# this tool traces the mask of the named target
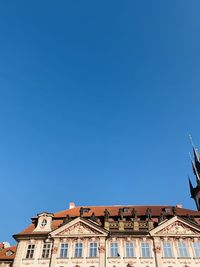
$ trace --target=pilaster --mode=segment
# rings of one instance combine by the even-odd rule
[[[106,267],[106,241],[105,237],[101,237],[99,243],[99,267]]]

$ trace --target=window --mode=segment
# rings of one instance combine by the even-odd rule
[[[186,257],[190,257],[189,256],[186,244],[184,243],[186,242],[179,241],[178,244],[179,253],[179,257],[184,257],[182,258]]]
[[[42,258],[49,258],[50,254],[51,247],[51,243],[45,243],[43,247],[42,256]]]
[[[118,251],[118,243],[116,242],[111,242],[110,245],[110,256],[113,257],[118,257],[119,256]]]
[[[131,242],[126,242],[126,257],[134,257],[134,252],[133,243]]]
[[[10,250],[9,250],[6,252],[6,256],[10,256],[14,253]]]
[[[141,245],[142,253],[142,257],[147,258],[151,257],[150,256],[150,254],[149,243],[147,242],[142,242]]]
[[[163,247],[164,257],[168,258],[172,258],[173,257],[172,252],[172,250],[171,245],[169,241],[163,241]]]
[[[45,227],[47,224],[47,220],[45,219],[43,219],[41,223],[41,227]]]
[[[97,243],[95,242],[91,242],[90,245],[89,257],[97,257]]]
[[[200,242],[194,242],[193,245],[195,256],[196,258],[200,258]]]
[[[34,253],[35,245],[32,244],[28,245],[28,246],[26,254],[26,259],[30,259],[33,258]]]
[[[82,251],[83,247],[82,243],[76,243],[75,248],[75,257],[77,258],[81,258],[82,256]]]
[[[68,252],[68,244],[66,243],[62,243],[60,249],[60,258],[67,258]]]
[[[124,213],[129,211],[129,208],[125,207],[121,210],[124,212]]]

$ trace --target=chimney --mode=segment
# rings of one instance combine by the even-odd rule
[[[71,209],[75,208],[75,203],[74,202],[70,202],[69,205],[69,209]]]
[[[179,203],[175,206],[178,208],[182,208],[182,204]]]
[[[2,242],[4,247],[5,248],[6,248],[10,247],[10,243],[8,242]]]

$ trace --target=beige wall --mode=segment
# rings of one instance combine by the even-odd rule
[[[192,245],[193,239],[189,238],[184,240],[187,242],[189,251],[190,258],[186,259],[181,259],[177,257],[179,257],[176,238],[171,238],[170,241],[173,245],[174,258],[164,258],[163,255],[162,242],[163,238],[156,237],[153,244],[152,238],[147,238],[146,241],[148,241],[150,245],[151,258],[142,258],[141,251],[141,243],[144,238],[116,238],[114,239],[110,238],[106,240],[105,237],[95,238],[98,243],[99,248],[98,257],[96,258],[89,258],[89,241],[92,239],[86,238],[80,240],[83,242],[83,258],[74,258],[74,243],[75,239],[73,238],[65,240],[64,241],[69,243],[69,249],[68,254],[69,258],[65,259],[59,258],[60,252],[60,245],[63,241],[58,238],[54,240],[51,259],[42,259],[41,257],[43,245],[43,241],[39,240],[34,240],[32,241],[35,245],[34,259],[25,259],[26,252],[29,241],[20,241],[18,246],[15,260],[14,267],[21,267],[25,266],[34,267],[42,267],[49,266],[51,261],[51,267],[69,266],[72,267],[79,265],[82,267],[88,267],[92,266],[97,267],[126,267],[128,264],[132,266],[143,267],[149,266],[150,267],[156,267],[156,258],[157,260],[157,266],[162,267],[166,267],[170,266],[177,267],[182,267],[186,265],[191,267],[195,267],[200,265],[200,259],[195,259]],[[127,240],[134,242],[135,251],[134,251],[136,258],[126,258],[125,245]],[[119,252],[120,256],[116,258],[110,258],[110,242],[117,241],[118,243]],[[155,244],[156,250],[154,247],[154,243]]]

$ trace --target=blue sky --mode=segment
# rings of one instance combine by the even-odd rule
[[[199,1],[113,1],[23,1],[1,1],[0,6],[0,179],[1,212],[0,229],[0,240],[13,242],[11,236],[20,231],[30,223],[30,218],[42,211],[54,212],[68,208],[69,201],[74,201],[78,205],[98,205],[127,204],[138,205],[153,204],[157,205],[182,203],[185,208],[196,208],[189,194],[187,177],[189,173],[194,181],[188,154],[191,148],[187,134],[191,133],[196,144],[200,148],[199,102],[200,96],[200,30]]]

